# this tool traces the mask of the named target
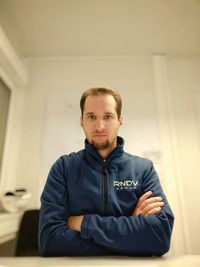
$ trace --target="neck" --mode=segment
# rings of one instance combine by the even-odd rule
[[[103,159],[106,159],[112,151],[109,151],[109,152],[105,150],[97,150],[99,154],[100,154]]]

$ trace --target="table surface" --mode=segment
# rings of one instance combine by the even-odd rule
[[[100,257],[62,257],[58,258],[54,257],[50,258],[32,257],[0,257],[0,267],[41,267],[39,266],[58,267],[65,266],[69,267],[73,266],[96,267],[102,266],[106,267],[111,266],[123,267],[121,266],[144,267],[200,267],[200,255],[184,255],[175,257],[166,256],[159,258],[144,258],[130,257],[118,256],[112,257],[114,256]]]

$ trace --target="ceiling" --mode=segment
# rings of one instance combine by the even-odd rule
[[[147,53],[166,53],[170,54],[179,53],[200,53],[200,0],[0,0],[0,22],[8,37],[17,51],[24,57],[58,57],[81,56],[90,56],[125,55]]]

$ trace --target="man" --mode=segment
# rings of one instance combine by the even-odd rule
[[[83,93],[80,104],[82,113],[80,121],[86,137],[85,148],[77,153],[73,153],[60,157],[53,166],[49,174],[41,199],[41,205],[39,229],[39,248],[42,256],[106,255],[113,254],[140,256],[164,255],[169,249],[174,217],[160,184],[159,179],[151,161],[124,152],[123,148],[124,142],[122,138],[117,136],[118,130],[122,123],[121,108],[121,96],[116,92],[108,88],[92,88]]]

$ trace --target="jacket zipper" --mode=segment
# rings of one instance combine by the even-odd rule
[[[106,161],[104,158],[103,163],[103,214],[106,215],[108,214],[108,176],[106,166]]]

